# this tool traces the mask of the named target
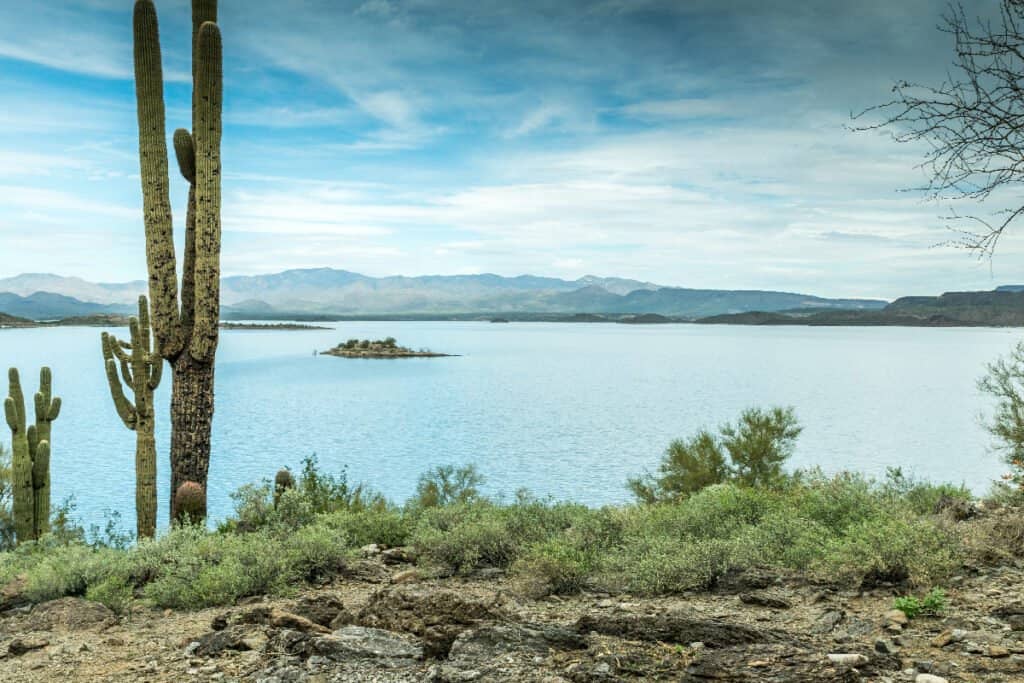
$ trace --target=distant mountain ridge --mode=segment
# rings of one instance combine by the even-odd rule
[[[365,315],[432,315],[490,313],[551,313],[625,315],[652,314],[688,318],[756,310],[773,311],[810,307],[876,310],[884,307],[887,302],[867,299],[832,299],[797,293],[753,290],[720,290],[679,288],[623,278],[588,276],[573,280],[527,275],[508,277],[493,274],[372,277],[350,271],[317,267],[256,276],[232,276],[221,279],[221,300],[225,317],[283,317],[289,315],[342,316]],[[37,319],[65,316],[124,312],[147,287],[145,280],[125,283],[97,283],[50,274],[26,274],[0,280],[0,312]],[[50,300],[43,295],[64,297]]]

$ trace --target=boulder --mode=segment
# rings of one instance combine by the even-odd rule
[[[463,631],[452,643],[448,658],[450,664],[461,667],[473,667],[483,665],[511,652],[530,656],[547,655],[550,650],[581,650],[587,647],[586,640],[575,632],[560,627],[532,624],[504,623],[483,626]]]
[[[363,660],[372,661],[373,665],[388,668],[416,665],[423,657],[423,649],[410,638],[393,632],[380,629],[357,626],[346,626],[326,635],[313,634],[290,630],[279,631],[268,644],[268,649],[302,658],[321,657],[336,661]]]
[[[453,590],[401,585],[382,589],[374,593],[357,616],[356,622],[364,626],[408,633],[423,638],[426,655],[433,657],[445,657],[457,635],[469,627],[485,621],[499,621],[505,617],[496,595],[481,597],[466,596]]]
[[[595,632],[628,639],[661,642],[689,643],[699,641],[713,648],[758,643],[781,642],[792,642],[796,639],[790,634],[772,629],[764,629],[707,617],[684,610],[678,609],[665,612],[652,614],[638,614],[626,612],[594,612],[581,616],[576,623],[576,630],[581,633]]]
[[[36,605],[30,613],[23,629],[36,631],[57,630],[76,631],[105,628],[117,623],[118,619],[110,609],[99,603],[75,597],[66,597]]]

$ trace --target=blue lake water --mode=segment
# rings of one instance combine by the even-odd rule
[[[450,322],[346,322],[318,331],[223,331],[218,358],[216,408],[209,502],[212,516],[219,518],[230,512],[230,492],[314,453],[329,472],[347,467],[350,481],[364,482],[400,502],[413,494],[418,474],[441,463],[475,463],[487,478],[486,491],[510,496],[518,489],[597,505],[629,500],[626,478],[655,467],[669,440],[734,419],[745,406],[792,405],[805,428],[790,466],[856,470],[880,476],[891,465],[930,479],[962,482],[981,493],[1003,470],[978,420],[988,403],[974,388],[985,363],[1006,352],[1021,337],[1018,329],[833,328]],[[121,510],[129,528],[134,527],[134,437],[117,418],[108,391],[100,353],[99,329],[92,328],[0,330],[0,366],[18,365],[29,393],[35,391],[38,366],[49,364],[65,407],[55,425],[52,470],[54,501],[73,494],[81,521],[101,524],[103,510]],[[451,359],[354,360],[312,355],[344,339],[395,336],[402,345],[463,355]],[[166,522],[169,371],[157,395],[161,524]]]

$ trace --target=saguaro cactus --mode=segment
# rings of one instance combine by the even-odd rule
[[[157,508],[155,431],[154,426],[153,392],[158,386],[162,377],[163,359],[151,346],[149,309],[146,296],[140,296],[138,304],[139,315],[129,320],[131,342],[124,342],[105,332],[102,335],[102,350],[110,390],[116,410],[126,427],[136,432],[136,452],[135,457],[137,534],[139,538],[155,536]],[[127,398],[122,388],[122,380],[134,395],[134,403]]]
[[[294,488],[294,477],[288,469],[281,469],[275,475],[273,495],[273,505],[275,509],[278,507],[281,498],[287,490]]]
[[[9,394],[4,403],[6,421],[12,433],[12,470],[13,508],[16,538],[19,543],[31,539],[37,539],[49,530],[50,496],[50,479],[49,475],[51,424],[60,415],[61,399],[52,397],[52,376],[49,368],[45,367],[40,370],[40,390],[34,395],[35,424],[27,424],[25,402],[18,371],[14,368],[9,369]]]
[[[186,222],[184,259],[179,299],[170,202],[161,56],[156,10],[152,0],[137,0],[134,12],[134,54],[141,171],[153,333],[158,353],[170,363],[173,371],[171,413],[171,517],[177,518],[175,493],[186,480],[198,483],[205,491],[209,466],[211,429],[214,406],[214,359],[218,341],[221,228],[221,174],[222,48],[215,0],[192,0],[193,89],[192,130],[176,129],[173,138],[179,170],[190,185]]]

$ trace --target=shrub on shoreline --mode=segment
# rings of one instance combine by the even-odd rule
[[[468,576],[485,567],[507,570],[521,590],[532,595],[569,594],[588,589],[658,595],[713,588],[725,577],[745,570],[768,570],[814,580],[852,585],[885,579],[917,587],[934,585],[954,571],[960,553],[994,561],[1024,554],[1024,541],[1002,542],[1024,536],[1024,517],[1018,513],[973,521],[970,535],[938,510],[937,500],[967,493],[959,488],[912,481],[895,472],[881,483],[849,472],[829,477],[818,471],[800,472],[771,487],[753,488],[734,481],[708,486],[678,501],[591,508],[578,504],[538,499],[522,494],[507,504],[453,489],[427,506],[417,498],[400,507],[361,487],[349,487],[343,476],[324,476],[312,459],[275,510],[269,485],[243,487],[235,496],[237,513],[216,530],[178,525],[155,539],[124,547],[117,533],[86,542],[85,535],[70,528],[0,555],[0,585],[24,575],[27,597],[37,602],[67,595],[82,595],[124,612],[138,599],[159,607],[188,608],[230,604],[250,595],[291,593],[304,583],[331,580],[366,544],[413,545],[423,569]]]

